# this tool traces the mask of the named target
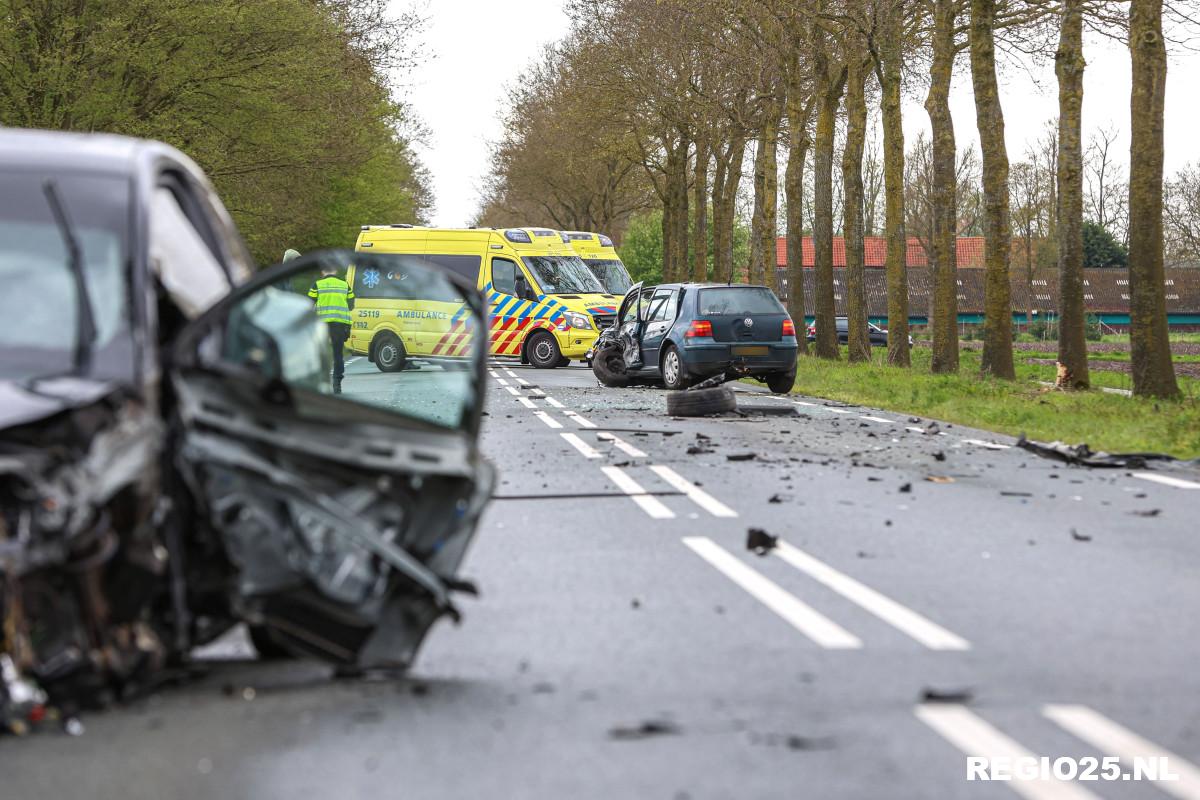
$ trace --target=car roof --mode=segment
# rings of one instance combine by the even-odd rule
[[[165,157],[189,168],[198,175],[202,174],[192,161],[174,148],[159,142],[109,134],[90,134],[26,129],[0,128],[0,166],[35,170],[104,172],[129,175],[136,172],[139,164],[157,157]]]

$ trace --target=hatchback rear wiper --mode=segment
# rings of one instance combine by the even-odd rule
[[[48,179],[43,185],[44,192],[61,235],[68,254],[68,265],[77,288],[77,316],[78,320],[74,359],[74,373],[81,375],[85,373],[90,362],[91,346],[96,334],[95,320],[87,288],[81,249],[78,239],[67,215],[55,182]]]

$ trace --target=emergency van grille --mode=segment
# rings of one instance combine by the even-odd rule
[[[616,314],[598,314],[593,316],[597,329],[601,331],[613,326],[615,324]]]

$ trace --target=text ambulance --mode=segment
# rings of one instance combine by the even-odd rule
[[[618,298],[606,292],[559,232],[547,229],[441,229],[394,225],[362,227],[356,246],[357,251],[409,255],[417,262],[437,265],[473,280],[490,304],[490,354],[516,357],[539,368],[563,367],[573,359],[583,360],[601,330],[613,323]],[[383,372],[402,370],[408,359],[460,359],[473,337],[467,335],[462,307],[429,300],[408,290],[402,269],[386,274],[351,268],[347,276],[356,297],[349,348],[366,356]]]

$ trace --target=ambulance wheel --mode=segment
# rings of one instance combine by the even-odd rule
[[[531,364],[537,369],[550,369],[560,366],[561,352],[554,336],[544,331],[539,331],[532,336],[527,343],[525,350]]]
[[[562,356],[557,363],[557,367],[566,367],[570,365],[571,361],[568,357]]]
[[[375,363],[379,370],[386,373],[398,372],[404,369],[407,361],[407,354],[402,341],[396,335],[389,332],[381,334],[375,348]]]

